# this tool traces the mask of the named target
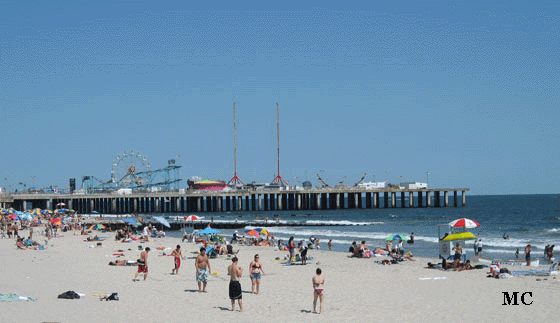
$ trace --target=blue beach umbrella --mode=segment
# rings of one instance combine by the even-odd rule
[[[208,234],[218,234],[222,232],[219,230],[214,229],[209,227],[206,228],[196,233],[197,235]]]
[[[142,225],[141,224],[141,223],[136,221],[136,220],[129,218],[125,218],[123,219],[122,220],[122,221],[130,224],[134,226]]]
[[[152,218],[162,224],[168,228],[170,228],[171,227],[168,221],[164,218],[160,216],[155,216]]]

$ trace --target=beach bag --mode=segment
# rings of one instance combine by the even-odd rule
[[[119,300],[119,296],[118,293],[115,292],[113,293],[105,299],[108,301],[110,300],[114,300],[118,301]]]
[[[58,295],[59,300],[60,299],[80,299],[80,295],[73,291],[68,291]]]

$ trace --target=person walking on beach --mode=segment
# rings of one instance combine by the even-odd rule
[[[525,248],[524,253],[525,255],[526,265],[529,266],[531,265],[531,255],[530,257],[531,250],[531,246],[529,243]]]
[[[133,281],[137,281],[137,278],[140,273],[144,273],[144,280],[146,280],[148,273],[148,256],[150,249],[148,246],[145,250],[141,253],[140,258],[138,261],[138,270],[135,275]]]
[[[254,260],[250,263],[249,267],[250,277],[252,284],[252,292],[254,295],[255,291],[255,286],[256,288],[256,294],[259,294],[260,288],[260,281],[264,272],[263,267],[262,269],[262,264],[259,259],[259,255],[257,253],[254,257]]]
[[[316,307],[317,299],[321,300],[320,301],[320,307],[319,314],[323,314],[324,294],[324,285],[325,279],[320,268],[316,268],[316,275],[312,278],[313,292],[314,297],[313,304],[313,313],[316,313]]]
[[[328,243],[328,247],[329,251],[332,251],[332,239],[330,239]]]
[[[171,274],[174,275],[172,274],[178,275],[178,271],[181,265],[181,259],[185,259],[184,258],[182,255],[181,249],[180,245],[177,245],[176,249],[171,253],[171,256],[174,256],[174,262],[175,266]]]
[[[230,277],[229,292],[229,296],[231,300],[232,307],[232,311],[235,311],[235,300],[237,299],[241,313],[243,311],[242,302],[242,291],[240,283],[240,279],[242,275],[242,268],[238,266],[238,259],[235,255],[232,259],[232,264],[228,268],[228,274]]]
[[[206,287],[208,280],[208,273],[211,269],[209,262],[208,256],[206,254],[206,248],[202,247],[200,250],[200,254],[197,257],[195,261],[196,275],[197,282],[198,284],[199,292],[206,292]]]

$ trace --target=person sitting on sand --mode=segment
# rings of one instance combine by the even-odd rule
[[[362,240],[360,245],[359,246],[359,257],[371,257],[371,252],[367,246],[365,242],[365,240]]]
[[[393,252],[393,246],[391,241],[387,241],[386,245],[386,249],[389,253]]]
[[[412,261],[416,261],[413,257],[412,253],[409,250],[406,254],[402,255],[402,258],[405,259]]]
[[[227,253],[227,249],[224,245],[220,244],[220,241],[217,241],[214,247],[214,249],[219,255],[223,255]]]
[[[348,251],[352,253],[352,257],[358,257],[359,253],[359,249],[357,245],[356,241],[353,241],[351,246]]]
[[[458,271],[469,270],[474,269],[472,265],[471,264],[470,260],[467,260],[464,264],[460,264],[460,265],[458,269]]]
[[[16,244],[16,245],[18,248],[19,249],[28,250],[33,249],[31,250],[36,250],[39,248],[36,246],[32,246],[28,247],[24,245],[23,240],[23,238],[18,238]]]
[[[279,239],[278,242],[278,250],[284,251],[285,249],[285,247],[282,242],[282,239]]]

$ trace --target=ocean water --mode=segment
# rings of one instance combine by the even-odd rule
[[[334,251],[346,252],[353,241],[365,241],[370,248],[385,246],[385,239],[394,234],[404,234],[408,237],[414,231],[415,243],[405,245],[405,249],[417,256],[438,258],[438,224],[442,225],[439,232],[441,236],[447,229],[446,224],[458,218],[467,218],[475,220],[482,225],[478,228],[469,230],[482,239],[484,256],[501,259],[515,259],[515,251],[519,248],[522,259],[524,247],[530,243],[533,248],[532,256],[542,257],[545,244],[555,244],[560,251],[560,194],[549,195],[467,196],[466,207],[432,208],[405,208],[304,211],[234,212],[226,213],[199,213],[207,220],[213,218],[214,222],[252,221],[259,217],[282,223],[306,223],[306,226],[268,226],[264,223],[259,227],[264,227],[274,234],[276,238],[287,241],[291,235],[298,241],[303,239],[307,240],[312,235],[321,239],[321,247],[326,250],[328,240],[332,239]],[[473,241],[467,241],[465,249],[468,256],[473,254]],[[222,230],[224,235],[230,237],[234,230]],[[170,232],[171,235],[179,235],[181,232]],[[509,239],[503,239],[504,234],[509,235]],[[185,228],[189,233],[192,228]],[[247,225],[246,229],[253,228]]]

